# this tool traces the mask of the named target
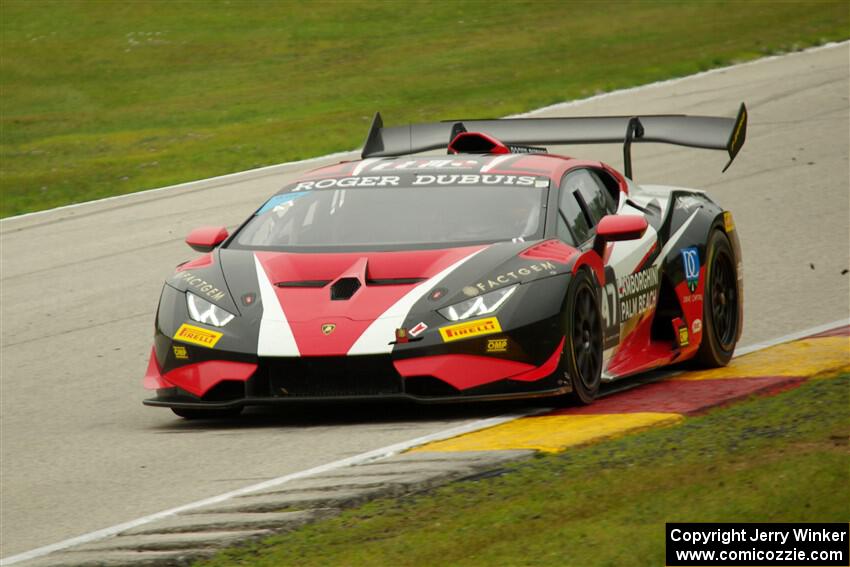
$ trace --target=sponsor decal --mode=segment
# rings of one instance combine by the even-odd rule
[[[370,171],[391,170],[428,169],[477,169],[480,164],[474,160],[444,159],[414,159],[406,161],[398,162],[387,161],[379,163],[370,169]]]
[[[333,333],[336,327],[336,325],[332,323],[326,323],[321,326],[321,330],[323,334],[327,336]]]
[[[462,290],[462,291],[466,296],[471,297],[477,296],[479,293],[479,289],[473,286],[465,286]]]
[[[256,215],[260,215],[272,210],[280,214],[286,211],[293,203],[291,202],[305,194],[298,193],[286,193],[273,196],[257,211]]]
[[[734,219],[733,221],[732,213],[728,211],[723,213],[724,225],[725,231],[728,233],[735,229]]]
[[[297,195],[304,191],[327,189],[339,189],[369,187],[401,187],[401,177],[397,175],[373,175],[371,176],[353,176],[338,178],[330,178],[299,182],[291,189],[290,193],[279,195],[274,203],[264,205],[260,212],[287,206],[291,204],[291,198],[285,199],[287,195]],[[481,174],[415,174],[410,186],[435,186],[492,185],[503,186],[536,187],[541,178],[529,175]],[[547,187],[549,180],[545,180]]]
[[[444,342],[448,342],[501,332],[502,330],[499,322],[496,317],[482,319],[443,327],[439,329],[441,335]]]
[[[547,261],[537,263],[529,264],[512,271],[507,272],[494,276],[487,280],[476,283],[475,286],[482,292],[490,291],[525,279],[532,275],[544,273],[554,274],[557,268],[554,263]],[[466,294],[466,287],[464,291]]]
[[[693,321],[691,326],[691,330],[693,334],[697,334],[701,332],[702,328],[702,323],[701,319],[698,318]]]
[[[678,343],[680,347],[685,347],[689,345],[689,335],[687,326],[682,325],[678,330]]]
[[[689,289],[693,294],[698,286],[699,278],[700,265],[698,249],[695,247],[689,247],[681,251],[685,277]]]
[[[182,272],[177,274],[172,278],[175,283],[185,282],[188,287],[194,292],[204,296],[214,301],[222,300],[227,294],[202,278],[198,277],[193,272]]]
[[[516,186],[535,187],[536,176],[525,176],[490,174],[444,174],[440,175],[432,174],[416,174],[412,183],[413,186],[445,185],[497,185]]]
[[[213,348],[223,335],[222,333],[183,323],[174,335],[174,339],[184,342],[189,343],[208,348]]]
[[[406,329],[402,328],[397,328],[395,331],[395,343],[408,343],[410,339],[409,333]]]
[[[175,358],[184,360],[189,358],[187,348],[181,345],[173,345],[172,348]]]
[[[318,189],[343,188],[368,187],[378,187],[399,186],[401,179],[399,176],[350,176],[352,177],[334,178],[329,178],[317,180],[300,182],[290,191],[294,193],[304,191]]]
[[[521,145],[516,145],[510,144],[506,146],[510,149],[510,153],[522,153],[529,154],[544,153],[548,153],[546,148],[542,147],[538,147]]]
[[[420,322],[409,330],[409,336],[416,337],[427,329],[428,327],[424,322]]]
[[[700,302],[704,300],[703,294],[694,293],[692,294],[682,296],[682,302],[685,303]]]
[[[693,209],[701,207],[704,205],[704,201],[698,198],[688,195],[677,198],[676,203],[676,208],[682,209],[686,211],[690,209]]]
[[[492,339],[488,340],[487,344],[486,353],[503,353],[507,351],[508,342],[508,338],[500,338],[496,339]]]
[[[657,268],[649,268],[617,279],[618,297],[620,321],[624,321],[650,310],[656,303],[659,284]],[[606,287],[606,297],[610,297]],[[612,308],[613,313],[617,311]]]
[[[433,301],[437,301],[444,297],[448,290],[445,288],[441,287],[433,290],[429,296],[429,300]]]

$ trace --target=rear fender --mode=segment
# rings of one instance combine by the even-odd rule
[[[690,345],[683,350],[681,359],[688,358],[695,353],[702,338],[702,318],[706,276],[707,244],[711,232],[715,230],[723,231],[729,237],[736,259],[738,270],[738,288],[739,298],[743,297],[743,284],[740,255],[740,243],[730,215],[703,193],[677,190],[671,193],[672,205],[659,233],[664,243],[662,249],[663,257],[659,258],[662,276],[675,292],[691,337]],[[698,281],[686,276],[686,251],[697,250],[698,268]],[[741,301],[739,301],[738,332],[740,337],[743,313]]]

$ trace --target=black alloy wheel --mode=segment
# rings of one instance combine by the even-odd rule
[[[715,338],[721,346],[727,349],[732,348],[737,328],[737,284],[731,258],[725,250],[719,250],[714,259],[714,271],[711,284],[712,319]]]
[[[573,346],[579,378],[585,388],[590,389],[598,382],[598,377],[601,371],[602,352],[601,347],[602,343],[601,334],[600,318],[592,297],[592,293],[587,287],[579,291],[574,313],[575,323],[573,329]]]
[[[570,382],[572,389],[569,398],[573,403],[590,404],[598,394],[601,381],[603,346],[602,323],[598,290],[593,279],[586,270],[582,270],[575,276],[567,296],[565,319],[565,344],[559,371],[564,373],[565,378]]]
[[[707,249],[705,296],[703,302],[703,336],[696,359],[703,365],[709,367],[726,366],[733,355],[738,335],[739,302],[737,280],[737,271],[734,255],[727,236],[722,232],[716,229],[709,238]]]

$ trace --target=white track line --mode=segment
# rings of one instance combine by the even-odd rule
[[[304,165],[328,159],[340,159],[351,158],[353,153],[360,152],[359,148],[344,152],[339,152],[298,161],[288,162],[263,167],[169,186],[146,190],[52,208],[0,219],[0,225],[8,221],[99,203],[168,190],[188,189],[204,183],[214,182],[239,181],[272,174],[274,169],[297,165]],[[726,71],[730,69],[760,64],[785,57],[790,57],[839,46],[850,45],[850,39],[842,42],[832,42],[798,51],[770,56],[717,68],[690,75],[644,84],[629,88],[602,93],[585,98],[562,102],[532,110],[528,112],[508,116],[507,118],[516,118],[533,116],[547,111],[566,108],[616,95],[665,86],[700,77]]]
[[[98,530],[5,558],[0,559],[0,566],[5,566],[39,557],[78,545],[89,543],[115,535],[127,530],[187,511],[222,502],[238,496],[265,490],[294,480],[311,476],[346,467],[387,458],[417,446],[496,426],[523,417],[549,411],[551,408],[541,407],[474,421],[470,423],[388,446],[305,470],[283,476],[173,508]],[[736,350],[735,357],[848,325],[850,325],[850,319],[841,319],[831,323],[820,325]]]
[[[764,349],[775,345],[789,342],[811,336],[842,327],[850,325],[850,318],[844,318],[825,324],[817,326],[798,332],[788,334],[766,342],[758,343],[741,348],[736,349],[735,356],[740,356]]]

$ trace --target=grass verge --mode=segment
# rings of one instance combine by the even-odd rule
[[[2,0],[0,14],[0,217],[232,172],[356,147],[361,143],[374,110],[381,110],[390,123],[461,117],[502,116],[561,101],[691,73],[776,52],[847,38],[850,18],[845,1],[787,2],[725,2],[694,0],[675,2],[590,2],[516,1],[493,4],[479,0],[448,2],[268,2],[260,0],[197,3],[148,0],[109,2],[67,0]]]
[[[850,512],[850,453],[848,449],[850,393],[850,373],[832,379],[812,380],[796,389],[772,397],[760,398],[689,419],[674,427],[654,430],[516,464],[500,477],[455,483],[422,495],[376,501],[328,520],[246,547],[226,551],[196,567],[251,566],[397,565],[401,566],[582,565],[664,565],[664,522],[779,522],[846,521]]]

